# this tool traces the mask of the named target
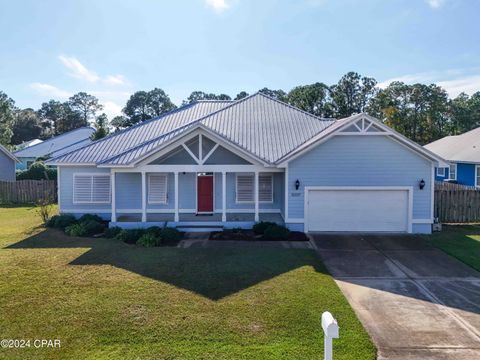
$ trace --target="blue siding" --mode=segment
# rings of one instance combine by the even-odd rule
[[[2,151],[0,149],[0,181],[15,181],[16,176],[15,172],[15,168],[16,162],[10,157]]]
[[[443,176],[438,176],[437,173],[437,168],[435,168],[435,181],[444,181],[449,179],[449,168],[445,168],[445,175]]]
[[[459,163],[457,165],[457,183],[470,186],[475,186],[475,168],[476,168],[475,164]]]
[[[288,218],[304,219],[304,194],[303,187],[308,186],[412,186],[414,190],[413,197],[413,219],[428,219],[432,218],[431,209],[431,190],[432,168],[430,162],[389,138],[382,136],[337,136],[316,147],[307,153],[289,163],[288,171],[289,201]],[[426,183],[425,189],[420,190],[418,184],[422,178]],[[297,178],[301,184],[299,191],[295,191],[294,184]]]
[[[19,157],[20,162],[16,164],[16,169],[19,170],[26,170],[27,168],[27,162],[31,162],[30,161],[34,162],[37,159],[34,157]]]
[[[142,205],[141,192],[141,173],[117,173],[115,186],[116,190],[116,209],[141,209]]]
[[[103,173],[110,174],[110,169],[83,166],[75,167],[71,167],[61,166],[59,181],[60,193],[60,204],[61,208],[60,211],[65,213],[72,212],[76,212],[80,213],[84,212],[95,213],[111,213],[111,204],[73,204],[73,175],[76,173]]]

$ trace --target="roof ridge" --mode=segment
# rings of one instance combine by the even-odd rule
[[[258,94],[263,96],[269,99],[277,102],[287,107],[305,114],[318,120],[323,121],[331,121],[330,118],[324,118],[313,114],[307,111],[301,109],[297,107],[280,100],[272,97],[260,91],[259,91],[254,94],[254,95]],[[332,118],[333,119],[337,120],[338,119]]]
[[[224,110],[245,101],[247,99],[257,95],[257,92],[244,98],[236,101],[224,107],[206,115],[198,119],[196,119],[188,123],[173,129],[155,138],[146,141],[130,148],[122,152],[111,157],[105,159],[99,162],[101,164],[114,159],[128,152],[149,144],[158,140],[161,138],[180,130],[189,127],[195,123],[199,123],[208,117]]]

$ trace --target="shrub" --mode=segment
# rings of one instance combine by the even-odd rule
[[[168,242],[175,242],[181,240],[182,235],[179,230],[175,228],[167,227],[160,230],[160,237],[163,241]]]
[[[124,243],[134,244],[139,240],[141,236],[145,234],[145,230],[141,229],[122,229],[115,237],[115,239],[120,240],[126,242]]]
[[[59,215],[56,215],[50,218],[48,222],[46,224],[47,227],[51,227],[61,229],[63,230],[69,226],[77,223],[76,219],[73,215],[69,214],[63,214]]]
[[[264,234],[264,238],[268,240],[287,240],[289,235],[289,231],[286,227],[277,225],[276,224],[270,226],[265,229]]]
[[[65,233],[70,236],[91,236],[103,232],[105,228],[104,224],[93,220],[88,220],[68,226],[65,230]]]
[[[136,243],[138,245],[140,245],[146,247],[152,247],[157,246],[159,245],[161,241],[160,238],[157,237],[151,233],[145,233],[140,237]]]
[[[256,235],[263,235],[265,231],[268,227],[276,225],[275,223],[271,222],[262,221],[255,224],[252,229]]]
[[[57,180],[57,169],[53,168],[46,167],[43,161],[35,161],[27,170],[16,172],[16,180]]]
[[[148,228],[144,231],[148,234],[152,235],[156,237],[161,237],[162,228],[161,228],[157,226],[153,226]]]
[[[65,229],[65,233],[69,236],[85,236],[85,229],[83,225],[79,223],[78,223],[67,226]]]
[[[51,217],[51,215],[54,210],[54,206],[53,202],[49,197],[45,197],[36,201],[36,211],[39,216],[44,224],[47,225]]]
[[[122,228],[118,227],[110,227],[112,228],[107,228],[105,232],[105,237],[110,238],[115,238],[122,230]]]
[[[104,221],[100,216],[92,214],[85,214],[81,216],[78,221],[81,223],[82,222],[91,221],[95,221],[101,223]]]

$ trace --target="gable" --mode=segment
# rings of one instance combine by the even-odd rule
[[[157,157],[152,161],[148,162],[147,165],[230,165],[249,165],[253,164],[241,156],[228,149],[204,134],[195,134],[191,137],[185,140],[180,140],[175,143],[177,146],[171,150]]]

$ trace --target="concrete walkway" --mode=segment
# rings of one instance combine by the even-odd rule
[[[441,251],[430,246],[418,237],[410,236],[313,235],[315,245],[320,256],[372,338],[378,349],[378,359],[439,359],[480,359],[480,273]],[[348,324],[340,324],[340,328],[348,327]]]

